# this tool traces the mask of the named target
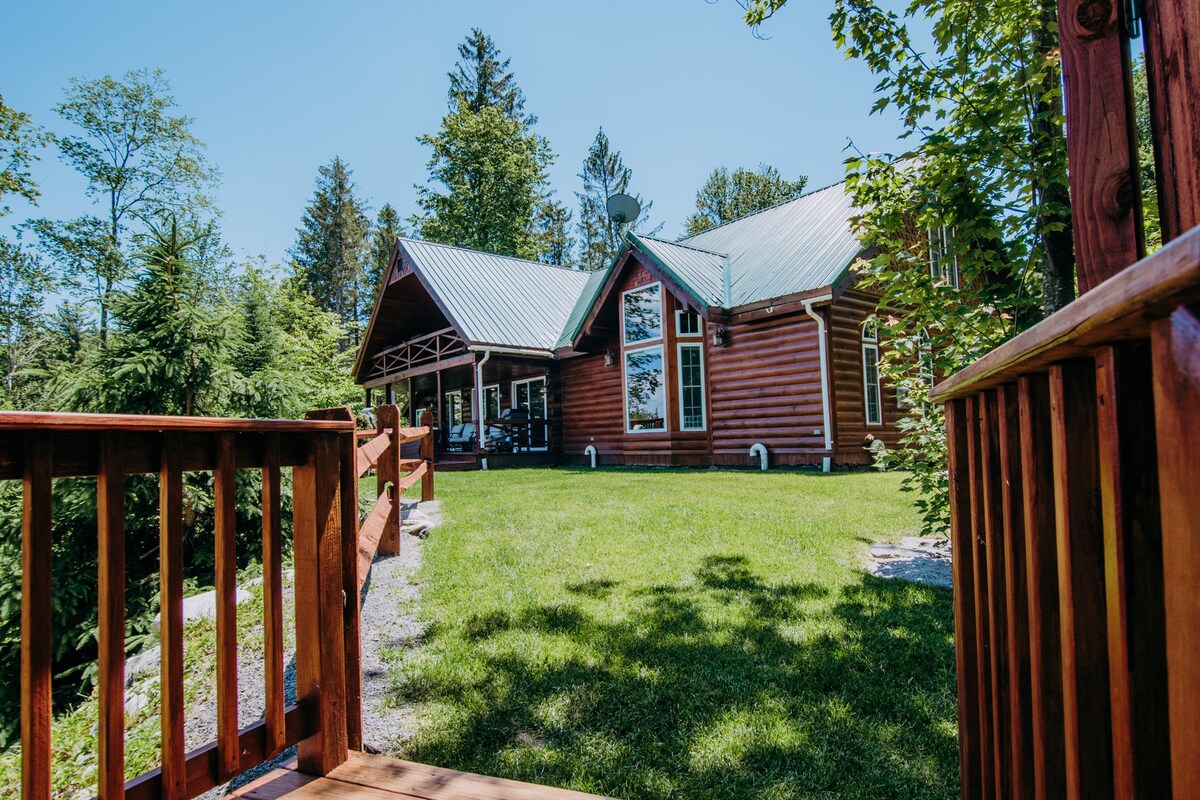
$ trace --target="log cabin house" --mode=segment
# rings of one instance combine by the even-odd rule
[[[439,468],[472,468],[524,463],[589,463],[620,465],[743,466],[759,463],[762,444],[772,467],[870,464],[869,440],[895,446],[903,408],[895,392],[881,383],[878,368],[880,342],[873,318],[878,298],[857,288],[852,266],[864,249],[850,230],[855,209],[840,183],[676,242],[631,232],[608,269],[590,273],[404,238],[398,240],[355,366],[356,380],[369,391],[381,389],[389,403],[403,386],[414,424],[425,409],[434,413],[439,431]]]

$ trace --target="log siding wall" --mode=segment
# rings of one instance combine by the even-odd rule
[[[835,463],[865,465],[871,463],[871,455],[862,447],[866,434],[872,434],[890,448],[897,446],[899,438],[898,423],[905,413],[899,407],[895,390],[883,380],[881,395],[881,425],[867,425],[866,420],[862,340],[862,324],[867,317],[877,313],[878,298],[861,291],[849,290],[834,302],[827,312],[833,392]],[[881,350],[887,346],[882,340],[879,344]]]

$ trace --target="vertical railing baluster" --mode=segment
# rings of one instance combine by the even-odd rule
[[[1113,796],[1113,785],[1105,591],[1105,571],[1099,484],[1096,381],[1092,361],[1075,360],[1050,367],[1052,435],[1058,557],[1063,681],[1066,784],[1068,797],[1102,800]]]
[[[166,432],[161,441],[159,486],[160,498],[160,624],[161,668],[160,687],[161,709],[162,795],[165,800],[183,800],[187,795],[184,728],[183,617],[183,496],[180,436]]]
[[[1171,794],[1170,745],[1167,726],[1166,655],[1163,598],[1162,530],[1160,521],[1154,405],[1150,349],[1145,343],[1100,348],[1096,358],[1096,370],[1100,484],[1104,525],[1109,664],[1115,792],[1120,798],[1166,798]]]
[[[98,683],[99,717],[98,723],[99,797],[103,800],[116,800],[124,797],[124,740],[125,602],[125,530],[124,481],[120,432],[105,432],[100,438],[97,485],[98,559]]]
[[[1192,797],[1200,783],[1200,683],[1200,603],[1200,518],[1195,509],[1197,489],[1200,484],[1200,339],[1200,316],[1181,307],[1170,318],[1154,323],[1152,330],[1153,373],[1158,467],[1162,519],[1165,615],[1171,760],[1174,798]]]
[[[222,433],[217,436],[217,459],[214,475],[215,571],[217,611],[216,626],[217,682],[217,736],[219,771],[222,780],[238,773],[240,764],[240,748],[238,740],[238,687],[236,482],[235,442],[233,433]]]
[[[1018,382],[1018,399],[1020,416],[1021,472],[1023,479],[1023,515],[1026,538],[1026,557],[1033,747],[1034,797],[1038,800],[1056,800],[1065,796],[1065,768],[1057,552],[1053,482],[1053,451],[1047,444],[1051,439],[1049,381],[1045,374],[1023,376]]]
[[[1023,512],[1023,476],[1021,470],[1021,437],[1016,384],[1005,384],[998,389],[998,440],[1000,460],[1000,481],[1004,539],[1003,549],[1007,631],[1006,647],[1009,703],[1006,713],[1009,722],[1012,796],[1028,798],[1033,796],[1032,732],[1030,690],[1028,586],[1026,579],[1026,535]]]
[[[22,796],[28,800],[42,800],[50,797],[51,783],[52,663],[52,465],[53,454],[50,435],[44,432],[25,434],[23,445],[22,593],[21,604],[21,744]]]
[[[399,463],[401,459],[401,446],[397,440],[401,421],[397,405],[388,404],[378,408],[377,421],[377,430],[380,435],[389,427],[392,431],[391,438],[387,447],[379,457],[376,467],[376,497],[382,496],[386,491],[389,484],[394,485],[399,478]],[[377,551],[380,555],[387,556],[398,555],[401,547],[400,532],[401,506],[398,496],[393,498],[392,508],[384,527]]]
[[[985,794],[992,793],[996,778],[996,766],[994,754],[994,731],[992,715],[993,703],[990,648],[990,622],[988,612],[988,571],[984,533],[983,490],[981,451],[981,438],[980,395],[974,395],[965,399],[967,438],[967,471],[970,494],[971,527],[973,532],[971,561],[973,571],[976,654],[979,706],[979,736],[981,756],[981,773]]]
[[[970,509],[971,487],[963,485],[968,461],[965,401],[956,400],[949,403],[946,410],[946,420],[949,466],[953,585],[954,596],[957,689],[959,716],[960,772],[961,797],[965,800],[981,797],[983,791],[979,730],[979,707],[980,703],[974,601],[975,592],[973,571],[974,537]]]
[[[1003,800],[1010,795],[1011,785],[1009,690],[1007,651],[1006,588],[1004,556],[1003,515],[1000,470],[998,403],[995,390],[980,393],[981,460],[983,497],[982,503],[988,576],[987,610],[989,621],[989,642],[992,694],[993,751],[995,762],[995,798]]]
[[[265,434],[264,438],[262,476],[262,525],[264,614],[264,643],[265,717],[268,755],[273,756],[283,749],[286,735],[285,712],[284,650],[282,584],[282,546],[280,440],[278,434]]]
[[[422,438],[420,444],[420,456],[426,463],[426,471],[422,479],[422,501],[431,501],[435,499],[434,475],[435,445],[432,429],[434,418],[432,412],[426,411],[419,422],[421,426],[430,427],[430,433]]]

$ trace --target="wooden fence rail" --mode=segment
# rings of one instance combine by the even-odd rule
[[[401,443],[421,438],[424,451],[432,441],[428,428],[401,428],[394,405],[361,451],[348,409],[313,411],[305,421],[278,421],[0,412],[0,478],[23,481],[21,723],[23,798],[50,798],[52,783],[52,488],[55,477],[97,477],[98,616],[99,656],[98,790],[100,798],[191,798],[265,761],[290,745],[298,745],[300,768],[322,775],[345,761],[348,749],[361,749],[361,667],[359,662],[358,603],[344,601],[361,588],[356,487],[364,458],[378,469],[381,504],[398,537],[399,494],[422,479],[425,499],[433,498],[432,463],[399,458]],[[125,782],[125,475],[147,473],[159,475],[162,767]],[[185,752],[183,629],[184,472],[213,471],[217,650],[217,740],[190,752]],[[262,554],[264,585],[265,710],[262,720],[238,729],[235,476],[238,470],[259,470],[262,477]],[[297,704],[285,707],[281,469],[293,468]]]
[[[1200,229],[1194,229],[944,382],[935,395],[946,404],[950,463],[963,797],[1170,797],[1193,797],[1200,788],[1200,585],[1200,518],[1191,507],[1200,484]]]

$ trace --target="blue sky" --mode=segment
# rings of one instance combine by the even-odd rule
[[[52,110],[71,76],[92,77],[139,67],[162,67],[223,179],[215,194],[226,239],[239,255],[265,255],[271,263],[285,259],[319,166],[338,154],[352,166],[359,193],[375,209],[389,201],[406,217],[414,211],[414,184],[425,181],[427,153],[414,139],[437,128],[446,108],[447,73],[456,59],[456,46],[473,25],[483,28],[509,58],[530,110],[558,156],[550,177],[560,200],[575,209],[581,161],[601,124],[634,172],[634,189],[654,202],[652,217],[669,237],[680,233],[700,185],[713,167],[773,163],[788,177],[807,173],[812,187],[840,181],[848,138],[865,150],[895,150],[900,127],[894,117],[868,117],[874,80],[861,63],[847,62],[832,44],[826,17],[833,4],[794,0],[765,27],[766,42],[752,37],[734,0],[476,1],[308,2],[42,2],[9,3],[0,40],[0,91],[7,102],[52,130],[63,130]],[[90,211],[81,181],[48,149],[34,171],[44,190],[39,210],[15,204],[10,224],[30,213],[63,219]]]

